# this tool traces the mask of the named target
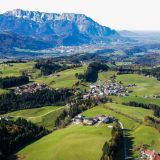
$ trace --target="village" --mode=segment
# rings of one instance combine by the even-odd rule
[[[115,81],[115,77],[113,76],[111,76],[110,79],[102,84],[92,84],[89,86],[90,88],[89,92],[82,97],[85,99],[86,99],[91,96],[95,97],[102,96],[112,96],[110,95],[125,97],[125,96],[129,96],[130,90],[127,89],[130,88],[131,88],[137,85],[133,84],[129,84],[126,86],[122,85],[121,82],[119,83]]]
[[[46,89],[50,89],[50,90],[52,89],[47,86],[48,85],[36,83],[32,83],[30,84],[25,85],[18,87],[16,87],[15,91],[14,89],[15,94],[20,95],[24,94],[25,93],[35,93],[37,91],[45,90]]]
[[[107,124],[114,122],[116,119],[113,117],[109,115],[110,116],[102,115],[98,115],[95,117],[91,117],[87,118],[80,114],[78,115],[72,119],[72,123],[75,124],[79,125],[77,124],[90,125],[98,125],[102,123]]]

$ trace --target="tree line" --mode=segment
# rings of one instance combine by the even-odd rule
[[[5,113],[22,109],[26,109],[40,107],[46,105],[63,105],[66,103],[67,99],[68,98],[74,94],[72,89],[62,89],[56,90],[52,89],[45,89],[43,90],[39,90],[34,93],[24,93],[21,95],[17,95],[12,91],[8,93],[0,95],[0,114],[4,114]]]
[[[160,117],[160,106],[159,106],[155,104],[148,104],[140,103],[133,101],[131,101],[127,103],[123,103],[124,105],[136,107],[140,107],[146,109],[152,109],[154,113],[154,116],[159,117]]]
[[[145,124],[155,128],[160,132],[160,120],[155,119],[154,117],[147,116],[144,118],[144,122]]]
[[[155,67],[157,68],[147,69],[143,69],[142,72],[144,75],[149,75],[154,77],[158,79],[156,80],[160,80],[160,67]]]
[[[26,76],[20,76],[16,77],[6,77],[2,78],[1,76],[0,81],[0,88],[3,88],[4,89],[16,86],[21,85],[28,83],[29,83],[29,78]]]
[[[49,75],[53,73],[62,71],[68,69],[79,67],[83,66],[81,64],[77,64],[69,65],[57,63],[51,60],[42,60],[38,61],[35,65],[35,69],[36,68],[41,70],[41,74],[44,75]]]
[[[103,71],[107,71],[109,68],[106,64],[98,62],[93,62],[89,64],[85,73],[83,74],[75,74],[75,76],[79,79],[83,81],[90,82],[96,82],[98,78],[98,73],[100,70]]]
[[[123,139],[123,132],[121,128],[120,123],[119,124],[118,120],[116,120],[113,125],[113,127],[111,133],[112,137],[109,141],[109,143],[107,142],[106,141],[102,149],[103,153],[101,159],[102,160],[115,160],[119,159],[118,154],[118,153],[122,151]]]
[[[38,126],[32,123],[31,122],[21,118],[19,118],[16,120],[15,121],[7,120],[5,118],[0,120],[0,159],[3,160],[7,159],[8,156],[17,150],[34,141],[48,134],[50,132],[41,126]]]
[[[117,68],[117,72],[118,70],[117,74],[121,75],[119,74],[141,74],[145,76],[152,76],[156,78],[158,80],[160,80],[160,67],[156,67],[145,69],[143,69],[137,66],[121,66]]]

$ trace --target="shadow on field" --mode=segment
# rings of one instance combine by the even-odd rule
[[[12,155],[8,157],[7,160],[18,160],[18,156],[16,155]]]
[[[124,129],[125,135],[126,150],[126,154],[128,158],[128,160],[132,160],[133,158],[132,159],[133,155],[133,147],[134,139],[131,135],[130,132],[132,131],[128,129]]]

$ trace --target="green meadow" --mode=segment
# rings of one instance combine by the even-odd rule
[[[53,130],[55,126],[55,121],[57,117],[64,109],[64,107],[51,106],[48,106],[44,107],[31,109],[19,110],[20,111],[11,112],[7,114],[5,114],[14,118],[14,119],[20,117],[24,118],[31,121],[32,122],[36,124],[41,125],[46,128],[50,130]]]
[[[29,61],[31,62],[23,63],[16,63],[4,64],[0,64],[0,70],[2,73],[1,72],[0,76],[5,77],[10,76],[8,77],[15,76],[20,76],[24,70],[25,71],[31,72],[33,69],[33,65],[34,67],[35,62]]]
[[[108,80],[109,80],[109,78],[115,74],[117,73],[113,71],[108,71],[106,72],[99,72],[98,75],[98,79],[103,82],[104,82]]]
[[[135,101],[139,103],[152,104],[160,105],[160,99],[156,98],[151,98],[147,97],[149,98],[140,97],[132,96],[133,95],[125,97],[109,96],[112,98],[113,102],[118,103],[124,103],[125,102],[126,103],[131,101]]]
[[[102,148],[105,142],[108,141],[111,137],[111,129],[106,126],[108,125],[101,124],[103,125],[93,126],[71,125],[66,128],[58,130],[29,145],[17,153],[17,155],[19,159],[32,160],[32,159],[39,160],[54,160],[52,159],[61,160],[67,160],[65,159],[74,160],[83,160],[81,159],[90,160],[96,160],[101,158],[102,154]],[[92,109],[83,113],[84,115],[95,116],[95,111]]]
[[[50,86],[50,87],[57,88],[70,88],[79,80],[75,77],[75,73],[84,73],[84,71],[86,68],[86,66],[82,67],[81,67],[73,69],[68,69],[57,73],[49,76],[43,76],[34,80],[39,83],[44,83]]]
[[[49,160],[54,159],[59,160],[63,160],[67,159],[74,160],[74,159],[81,160],[83,159],[88,160],[96,160],[101,158],[102,152],[102,148],[105,141],[109,141],[111,137],[111,129],[107,127],[107,125],[92,126],[70,125],[69,127],[62,129],[56,131],[29,145],[17,153],[17,156],[21,159],[30,160],[35,159],[39,160],[44,159]],[[160,136],[159,132],[155,129],[151,127],[140,124],[129,118],[116,112],[117,109],[120,109],[121,112],[135,116],[140,119],[143,119],[145,115],[153,115],[152,111],[144,110],[140,108],[136,108],[135,113],[138,112],[140,113],[138,115],[134,115],[132,109],[128,109],[128,106],[124,106],[117,104],[108,103],[108,104],[98,106],[88,110],[81,114],[87,117],[93,117],[99,114],[112,115],[119,119],[123,124],[125,129],[127,145],[127,154],[136,157],[139,153],[139,149],[143,144],[148,145],[148,148],[155,149],[156,151],[160,151],[160,146],[158,145],[160,142]],[[110,106],[111,107],[116,110],[109,110]],[[141,114],[144,113],[144,115]]]
[[[159,147],[160,141],[160,135],[158,131],[154,128],[149,126],[145,126],[144,124],[140,124],[129,118],[123,115],[117,113],[117,111],[133,116],[133,118],[137,118],[142,120],[146,115],[154,116],[151,110],[148,110],[137,107],[138,108],[128,108],[128,106],[124,106],[119,104],[110,103],[106,103],[108,104],[98,106],[86,111],[83,115],[88,116],[100,114],[104,114],[114,116],[120,120],[123,124],[125,129],[127,145],[127,150],[128,148],[127,154],[132,156],[137,157],[139,153],[139,150],[142,145],[147,145],[149,149],[154,149],[158,152],[160,152],[160,145]],[[115,110],[111,110],[108,108],[111,108]]]
[[[0,95],[3,94],[7,93],[7,90],[3,89],[0,88]]]
[[[153,96],[160,95],[160,89],[159,91],[160,85],[160,81],[156,80],[155,78],[151,78],[143,76],[144,75],[130,74],[125,74],[121,75],[117,75],[116,81],[117,79],[118,83],[120,81],[125,85],[132,84],[136,84],[136,86],[130,89],[133,91],[132,95],[139,96]]]

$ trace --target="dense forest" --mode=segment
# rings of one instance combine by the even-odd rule
[[[0,114],[2,114],[13,111],[23,109],[29,108],[33,108],[40,107],[45,105],[64,104],[68,97],[72,96],[73,94],[73,90],[71,89],[61,89],[57,90],[51,89],[53,90],[47,89],[43,90],[39,90],[34,93],[25,93],[21,95],[17,95],[13,92],[5,93],[7,94],[0,95]]]
[[[12,87],[21,85],[25,84],[29,82],[29,78],[26,76],[21,76],[17,77],[10,77],[0,78],[0,88],[4,88],[3,89]]]
[[[98,72],[101,71],[107,71],[109,68],[106,64],[98,62],[93,62],[89,64],[85,73],[83,74],[75,74],[75,75],[77,78],[83,80],[81,81],[92,82],[96,82],[98,78]]]
[[[7,159],[8,156],[12,153],[30,143],[40,138],[49,133],[49,131],[40,126],[38,126],[32,123],[31,122],[21,118],[19,118],[15,121],[7,120],[5,118],[0,120],[0,159],[3,160]]]

